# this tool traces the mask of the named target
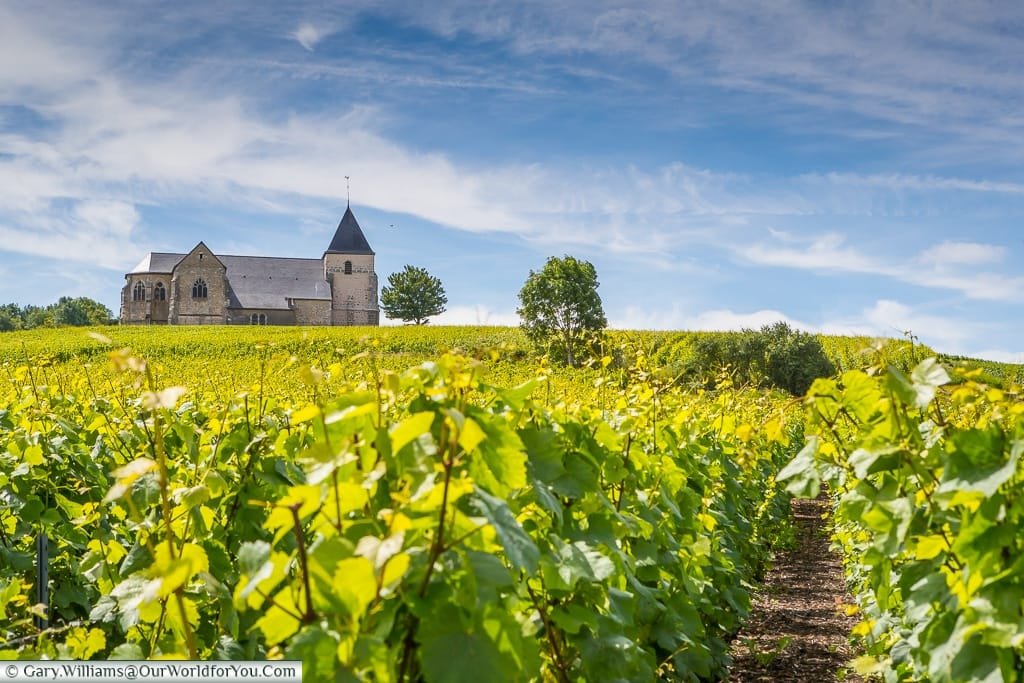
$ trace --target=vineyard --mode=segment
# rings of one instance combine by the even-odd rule
[[[825,348],[842,375],[816,381],[805,401],[778,391],[737,384],[726,366],[709,379],[685,375],[700,334],[611,333],[589,368],[567,369],[536,360],[518,331],[498,328],[291,329],[281,328],[117,328],[103,337],[49,330],[4,335],[0,349],[0,658],[302,659],[306,681],[479,681],[483,671],[494,681],[719,680],[727,671],[729,642],[750,612],[752,594],[778,548],[791,539],[790,493],[813,497],[826,488],[834,498],[833,524],[859,608],[860,670],[900,681],[1018,680],[1024,673],[1024,556],[1021,552],[1023,410],[1009,378],[996,389],[977,370],[947,369],[928,359],[932,350],[907,343],[825,338]]]

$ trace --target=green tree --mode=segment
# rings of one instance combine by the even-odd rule
[[[111,311],[102,304],[86,297],[71,298],[65,296],[47,308],[53,325],[58,326],[71,326],[104,325],[109,324],[112,317]]]
[[[567,255],[562,258],[550,257],[539,272],[531,271],[519,295],[521,306],[516,310],[522,320],[521,327],[534,343],[559,352],[569,365],[575,365],[579,348],[585,343],[588,337],[606,327],[607,322],[597,290],[599,284],[594,266],[590,263]]]
[[[777,387],[798,396],[804,395],[816,378],[832,376],[835,372],[834,365],[826,354],[820,340],[815,335],[793,329],[783,321],[761,327],[759,331],[748,329],[737,332],[702,334],[693,341],[691,354],[686,363],[686,376],[709,386],[714,386],[716,376],[727,367],[734,383],[765,387]]]
[[[406,264],[404,270],[391,274],[388,278],[388,284],[382,289],[381,307],[389,319],[400,319],[406,322],[413,322],[418,325],[425,324],[429,318],[444,312],[447,298],[441,282],[438,278],[431,276],[425,269]]]
[[[832,376],[835,372],[835,367],[826,354],[819,338],[814,335],[793,329],[783,321],[762,327],[761,334],[764,339],[764,372],[770,384],[784,389],[797,396],[804,396],[816,378]]]
[[[21,316],[24,328],[29,329],[46,326],[50,323],[51,317],[49,314],[49,309],[29,304],[25,306],[22,310]]]

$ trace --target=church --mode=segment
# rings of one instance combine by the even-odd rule
[[[375,325],[379,325],[378,280],[374,268],[374,255],[349,205],[327,249],[320,259],[223,255],[216,254],[202,241],[187,253],[151,252],[126,275],[121,298],[120,319],[123,324],[160,324]]]

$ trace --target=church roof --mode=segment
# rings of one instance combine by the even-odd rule
[[[225,265],[228,284],[229,309],[289,309],[288,299],[331,300],[331,287],[324,277],[323,263],[320,259],[246,256],[216,256]],[[181,253],[150,253],[129,273],[171,274],[174,268],[186,255]]]
[[[229,308],[260,309],[288,309],[288,298],[331,300],[331,288],[324,276],[323,263],[321,259],[237,256],[218,256],[226,267],[226,274],[229,285]]]
[[[347,207],[326,253],[359,254],[374,255],[350,207]]]
[[[176,253],[166,253],[154,252],[146,255],[129,273],[162,273],[170,274],[173,270],[174,266],[184,258],[186,254]]]

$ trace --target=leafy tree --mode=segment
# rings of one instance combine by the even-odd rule
[[[52,321],[55,326],[84,326],[89,324],[88,314],[84,307],[77,301],[69,297],[61,297],[57,303],[51,307],[51,317]]]
[[[86,297],[71,298],[66,296],[45,307],[30,304],[22,307],[15,303],[11,303],[0,305],[0,332],[51,326],[70,326],[107,325],[113,323],[111,310],[99,302]]]
[[[431,276],[425,269],[406,264],[404,270],[391,274],[388,278],[388,285],[382,289],[381,307],[389,319],[400,319],[406,322],[413,322],[418,325],[425,324],[429,318],[444,312],[447,298],[441,282],[438,278]]]
[[[607,322],[597,290],[599,283],[594,265],[567,255],[562,258],[550,257],[539,272],[531,271],[519,295],[521,305],[517,312],[522,320],[521,327],[534,343],[559,351],[569,365],[575,365],[577,351],[590,335],[603,329]]]
[[[24,329],[31,329],[37,327],[42,327],[50,324],[51,317],[47,308],[33,305],[26,305],[22,310],[21,315]]]
[[[790,328],[785,322],[779,322],[762,327],[761,334],[764,339],[764,372],[770,384],[784,389],[797,396],[803,396],[818,377],[829,377],[835,373],[835,367],[826,354],[820,340],[814,335]]]
[[[71,298],[66,296],[60,298],[57,303],[48,307],[52,324],[56,326],[71,326],[104,325],[109,323],[112,316],[111,312],[106,306],[86,297]]]
[[[793,329],[783,321],[762,327],[759,331],[745,329],[741,332],[708,334],[697,337],[692,344],[692,354],[685,364],[686,370],[683,374],[702,383],[713,385],[717,373],[727,367],[735,383],[764,387],[777,387],[798,396],[804,395],[816,378],[832,376],[835,372],[834,365],[826,354],[820,340],[814,335]]]

